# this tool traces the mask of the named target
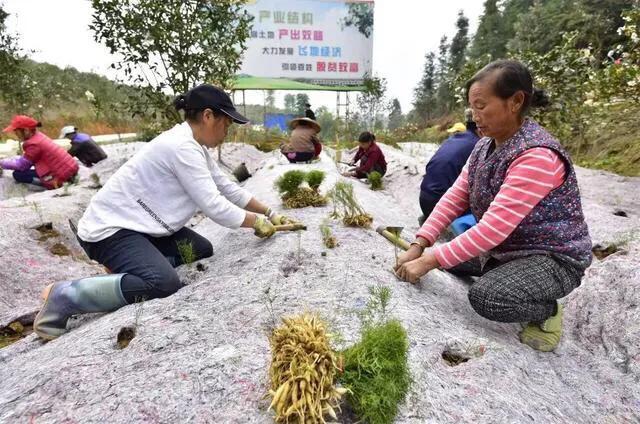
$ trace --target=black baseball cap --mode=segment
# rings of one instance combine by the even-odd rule
[[[229,116],[235,123],[244,124],[251,122],[236,110],[229,95],[219,88],[208,84],[203,84],[193,88],[183,95],[179,97],[180,105],[185,109],[202,110],[208,108],[217,110]]]

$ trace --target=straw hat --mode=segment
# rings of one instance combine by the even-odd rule
[[[466,127],[465,124],[458,122],[459,123],[455,123],[452,127],[447,130],[447,132],[451,134],[459,132],[463,132],[466,131]]]
[[[310,126],[316,130],[316,132],[320,132],[321,128],[319,124],[315,121],[309,118],[303,117],[301,118],[296,118],[291,121],[290,120],[289,126],[291,130],[295,129],[296,128],[303,122],[305,126],[306,125]]]

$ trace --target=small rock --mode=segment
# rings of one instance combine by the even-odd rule
[[[616,216],[623,217],[628,217],[627,213],[625,211],[621,210],[617,209],[619,210],[616,210],[612,213]]]

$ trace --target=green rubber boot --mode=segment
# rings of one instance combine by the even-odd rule
[[[127,304],[120,287],[120,281],[125,274],[113,274],[101,276],[92,277],[71,281],[64,281],[52,284],[45,288],[42,294],[45,302],[42,308],[34,320],[34,330],[38,336],[46,340],[55,339],[66,332],[67,320],[74,315],[84,313],[107,312],[113,311]]]
[[[563,307],[558,302],[557,307],[557,313],[540,324],[530,323],[524,328],[520,334],[520,341],[534,349],[545,352],[553,351],[558,345],[562,335],[562,327]]]

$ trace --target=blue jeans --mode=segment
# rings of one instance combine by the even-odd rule
[[[107,267],[111,273],[120,274],[126,274],[121,281],[121,290],[128,303],[133,303],[140,300],[166,297],[174,293],[183,286],[174,268],[185,263],[178,248],[178,242],[190,242],[195,260],[213,256],[213,249],[211,244],[206,238],[187,228],[183,228],[170,236],[162,237],[155,237],[129,230],[124,229],[105,239],[97,242],[87,242],[79,240],[82,247],[90,258],[97,261]]]

